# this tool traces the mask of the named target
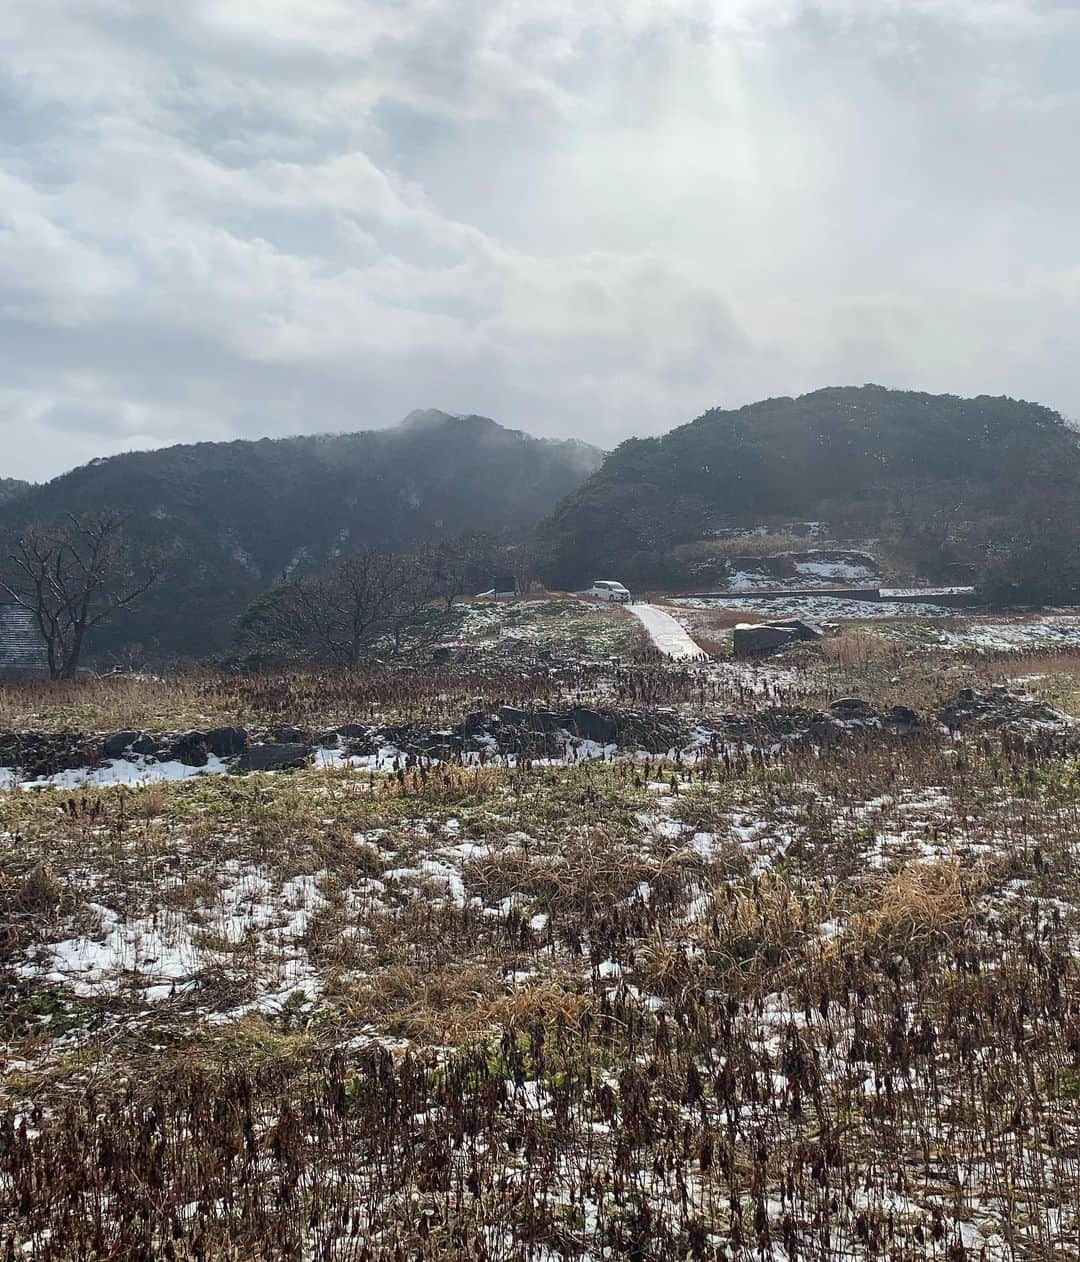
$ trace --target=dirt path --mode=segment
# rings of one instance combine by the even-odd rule
[[[656,648],[667,657],[675,659],[701,659],[707,656],[676,619],[663,610],[651,604],[636,603],[625,607],[640,620],[649,634]]]

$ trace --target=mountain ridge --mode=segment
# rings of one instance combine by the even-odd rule
[[[112,653],[125,641],[158,659],[176,655],[199,657],[227,646],[234,619],[255,594],[288,574],[319,568],[343,552],[366,545],[405,549],[452,538],[469,529],[502,533],[529,530],[601,463],[604,453],[581,444],[539,439],[486,418],[456,418],[447,413],[445,422],[333,434],[185,444],[100,458],[0,503],[0,527],[16,528],[23,524],[109,508],[129,512],[129,532],[136,546],[156,549],[168,557],[169,576],[99,646]]]
[[[626,578],[638,584],[679,580],[668,562],[674,548],[704,537],[727,522],[819,516],[855,533],[881,531],[887,518],[906,517],[911,532],[951,512],[969,517],[962,550],[972,557],[988,556],[1038,510],[1032,501],[1051,488],[1063,502],[1080,489],[1080,433],[1049,408],[1022,400],[984,395],[971,398],[866,385],[859,387],[827,387],[799,396],[779,396],[733,409],[714,408],[659,437],[626,439],[550,516],[543,528],[554,552],[552,579],[567,586],[587,580],[593,569],[618,567]],[[936,522],[939,535],[948,543],[945,523]]]

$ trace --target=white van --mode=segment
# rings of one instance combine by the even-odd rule
[[[622,603],[630,603],[631,595],[628,589],[619,582],[608,580],[595,580],[590,590],[590,594],[597,598]]]

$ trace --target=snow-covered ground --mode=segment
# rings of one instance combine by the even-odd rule
[[[874,586],[880,581],[875,567],[854,559],[831,558],[827,555],[817,558],[811,555],[793,560],[793,572],[780,576],[764,567],[747,566],[732,573],[726,585],[731,592],[749,592],[764,590],[813,588],[833,586]]]
[[[764,620],[775,617],[798,617],[816,621],[830,621],[838,619],[891,619],[909,617],[940,617],[955,616],[956,610],[928,602],[863,601],[802,594],[795,592],[788,596],[766,598],[734,594],[703,597],[678,597],[672,602],[683,607],[707,609],[737,609],[760,614]]]
[[[193,767],[177,761],[152,762],[142,757],[130,760],[114,758],[98,769],[85,767],[66,770],[47,777],[23,781],[19,780],[14,770],[0,767],[0,789],[22,788],[26,790],[49,787],[61,789],[91,788],[121,785],[138,786],[187,780],[203,775],[220,775],[230,770],[228,764],[212,754],[204,767]]]
[[[1080,647],[1080,614],[1048,615],[1029,620],[975,619],[950,626],[920,629],[918,642],[948,649],[992,651],[1013,651],[1042,648]],[[898,639],[908,638],[904,626],[884,628],[882,633]]]

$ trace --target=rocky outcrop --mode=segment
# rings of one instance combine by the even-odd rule
[[[28,731],[0,733],[0,766],[12,769],[24,780],[35,780],[69,770],[98,767],[102,761],[102,743],[99,737],[71,731],[47,732]]]
[[[1068,731],[1074,727],[1073,719],[1029,694],[1014,692],[1003,686],[985,688],[964,687],[939,710],[937,716],[940,723],[952,731],[978,730],[1001,731],[1025,738],[1038,738]]]
[[[178,738],[168,751],[166,760],[173,760],[186,766],[198,768],[207,766],[209,760],[210,750],[204,733],[197,731],[188,731]]]
[[[116,733],[104,738],[101,743],[101,751],[104,758],[111,759],[119,758],[131,750],[135,742],[139,740],[141,732],[128,730]]]
[[[800,641],[811,642],[821,640],[827,635],[835,633],[835,627],[831,624],[819,624],[796,618],[771,620],[765,623],[737,625],[733,632],[733,652],[736,657],[752,657],[765,655],[785,646]]]
[[[733,633],[733,654],[741,658],[763,656],[797,641],[798,636],[791,628],[762,624],[753,625],[743,624],[735,627]]]
[[[854,697],[846,697],[832,702],[829,708],[832,715],[840,720],[864,719],[872,717],[876,714],[873,706],[864,700]]]
[[[217,757],[224,759],[240,755],[248,746],[248,735],[245,728],[237,726],[227,726],[213,729],[205,733],[205,742],[211,753]]]
[[[240,772],[255,772],[278,771],[303,767],[312,761],[314,751],[310,745],[299,743],[268,743],[249,746],[240,756],[236,765]]]

